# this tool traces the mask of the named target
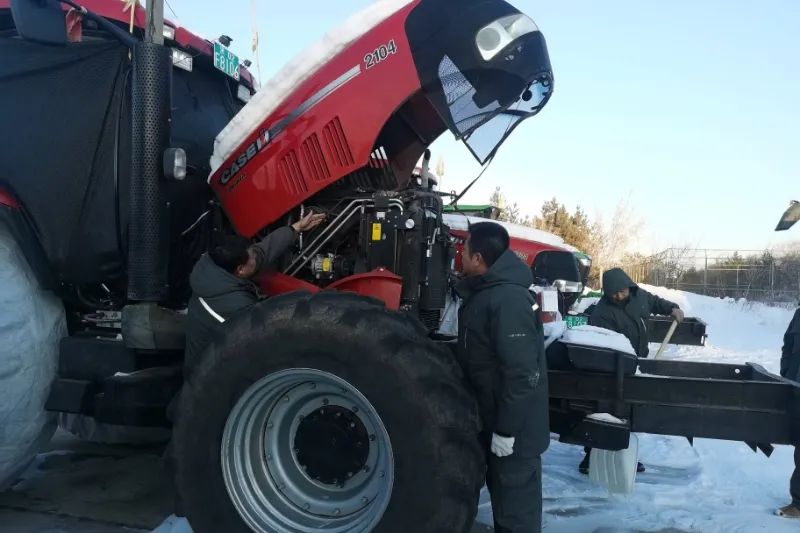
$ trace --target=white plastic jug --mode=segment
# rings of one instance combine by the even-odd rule
[[[589,477],[594,481],[604,486],[612,493],[629,494],[633,491],[637,472],[638,452],[638,437],[631,432],[628,449],[613,451],[592,448],[590,460]]]

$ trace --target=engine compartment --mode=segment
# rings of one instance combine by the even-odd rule
[[[403,279],[399,305],[400,310],[414,314],[433,332],[438,326],[441,313],[445,306],[454,266],[455,249],[449,230],[442,218],[443,195],[435,190],[435,181],[423,178],[420,174],[413,174],[406,187],[397,191],[379,188],[387,177],[383,171],[370,172],[363,170],[346,183],[361,179],[360,186],[321,193],[299,207],[296,217],[310,211],[327,214],[326,222],[314,231],[299,238],[296,248],[283,260],[279,270],[284,274],[324,288],[350,276],[377,271],[388,271]]]

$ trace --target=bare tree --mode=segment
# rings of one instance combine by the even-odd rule
[[[501,190],[500,187],[496,187],[490,198],[490,204],[498,209],[500,212],[498,220],[506,222],[528,225],[529,221],[529,217],[520,215],[520,209],[517,203],[509,203],[506,197]]]
[[[608,221],[601,215],[597,216],[592,228],[593,237],[588,252],[593,258],[594,273],[598,278],[607,270],[620,263],[625,255],[631,251],[638,240],[644,227],[644,223],[633,208],[630,196],[619,201],[612,216]]]

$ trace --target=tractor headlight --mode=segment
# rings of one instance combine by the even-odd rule
[[[168,148],[163,155],[163,169],[165,177],[177,180],[184,180],[187,174],[187,157],[183,148]]]
[[[532,19],[523,14],[518,14],[504,17],[486,26],[479,31],[476,36],[476,44],[481,55],[484,60],[488,61],[492,59],[510,44],[521,36],[538,31],[538,28]]]
[[[250,89],[246,86],[239,83],[237,91],[237,98],[242,102],[247,104],[250,100],[252,95]]]

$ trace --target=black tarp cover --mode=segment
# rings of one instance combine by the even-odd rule
[[[125,93],[129,67],[127,48],[109,41],[87,42],[60,47],[38,45],[18,38],[1,38],[0,43],[0,151],[0,181],[19,198],[33,221],[44,251],[57,278],[72,283],[91,283],[119,277],[124,266],[117,235],[115,188],[115,158],[118,154],[120,204],[125,207],[128,191],[130,122],[126,105],[119,105]],[[125,228],[126,210],[122,208],[120,227]],[[119,130],[120,149],[115,151],[115,141]]]
[[[0,38],[0,171],[0,182],[19,198],[32,219],[53,273],[59,281],[79,285],[124,279],[130,168],[130,62],[127,48],[111,40],[90,40],[61,47],[39,45],[14,37]],[[184,182],[166,181],[162,190],[170,204],[170,272],[171,298],[182,298],[188,290],[184,279],[202,250],[202,236],[183,234],[209,206],[211,192],[206,183],[214,138],[242,106],[234,97],[235,86],[204,57],[195,57],[193,72],[173,69],[171,146],[185,148],[190,172]]]

